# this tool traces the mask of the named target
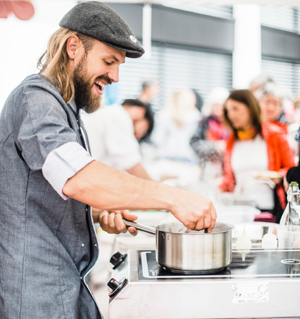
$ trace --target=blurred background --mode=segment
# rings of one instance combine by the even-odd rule
[[[300,123],[300,0],[271,1],[265,0],[250,2],[214,0],[210,1],[154,1],[143,3],[137,2],[106,2],[126,20],[146,50],[146,54],[140,59],[126,59],[126,63],[120,66],[120,81],[106,87],[103,100],[106,106],[122,103],[126,99],[139,99],[151,108],[155,116],[155,129],[148,143],[140,143],[144,166],[153,179],[202,194],[211,198],[218,209],[219,220],[236,224],[235,239],[245,231],[245,225],[238,228],[239,223],[258,221],[266,222],[275,220],[273,215],[258,219],[260,212],[249,194],[239,194],[221,193],[218,187],[218,181],[223,175],[223,152],[228,133],[223,126],[213,126],[219,134],[218,141],[197,131],[208,125],[205,119],[222,117],[224,103],[231,89],[249,89],[253,92],[266,83],[276,83],[277,96],[280,100],[290,129],[289,140],[298,161],[298,144],[293,140]],[[39,58],[45,50],[49,38],[58,28],[59,21],[66,12],[81,1],[63,0],[0,1],[0,29],[1,39],[0,62],[0,110],[11,91],[27,76],[38,71],[36,65]],[[113,252],[134,248],[150,249],[155,246],[154,238],[140,234],[137,241],[123,234],[118,236],[105,233],[98,228],[98,232],[101,243],[101,255],[97,265],[91,276],[91,286],[105,316],[108,305],[107,291],[103,284],[107,276],[106,267]],[[141,223],[154,225],[169,217],[169,212],[136,212]],[[248,225],[252,239],[262,239],[262,226],[258,223]],[[273,189],[275,184],[271,184],[269,174],[264,181]],[[12,12],[5,11],[8,1]],[[197,143],[197,148],[190,147]]]
[[[232,0],[232,5],[216,5],[217,1],[206,2],[198,1],[163,1],[151,4],[135,3],[118,3],[110,2],[106,3],[117,11],[129,24],[136,35],[146,48],[146,56],[140,59],[129,59],[120,69],[120,80],[118,84],[114,84],[106,90],[106,104],[119,103],[125,99],[139,96],[144,81],[154,81],[158,83],[158,89],[154,92],[151,104],[156,113],[166,104],[176,90],[184,88],[195,89],[204,100],[213,87],[236,88],[248,88],[252,79],[263,72],[270,74],[286,89],[294,100],[300,96],[300,9],[295,6],[300,1],[277,1],[285,6],[242,4]],[[58,23],[65,12],[79,2],[74,0],[31,0],[35,14],[28,20],[22,20],[12,13],[5,18],[0,16],[1,47],[0,54],[0,109],[12,89],[29,74],[37,72],[36,63],[41,54],[45,51],[47,41],[52,33],[58,28]],[[265,1],[261,4],[274,4],[276,1]]]
[[[222,175],[222,154],[228,134],[223,125],[215,128],[221,135],[215,138],[221,141],[214,145],[202,141],[201,133],[196,139],[202,143],[192,149],[195,130],[205,126],[203,120],[219,116],[222,123],[222,107],[231,89],[250,89],[253,93],[270,82],[276,84],[276,95],[280,95],[286,123],[290,124],[289,139],[298,161],[298,146],[294,139],[300,117],[300,2],[293,0],[281,1],[264,0],[247,3],[238,0],[184,1],[154,1],[143,3],[136,1],[127,2],[113,1],[106,2],[126,20],[136,36],[143,45],[146,52],[141,59],[126,58],[126,63],[120,66],[120,81],[105,88],[103,105],[121,104],[125,99],[139,99],[154,112],[154,129],[148,143],[139,143],[145,169],[154,180],[162,181],[167,180],[173,185],[187,188],[191,190],[208,193],[206,185],[199,190],[199,178],[207,182],[217,184],[215,179]],[[52,33],[57,30],[60,19],[68,10],[81,1],[71,0],[40,0],[24,1],[0,0],[0,24],[1,38],[0,63],[0,111],[10,92],[27,76],[38,71],[36,65],[39,58],[46,48],[47,42]],[[216,105],[221,105],[221,110],[214,109]]]

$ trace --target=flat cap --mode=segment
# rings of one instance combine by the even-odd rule
[[[126,52],[126,56],[132,58],[137,58],[142,56],[145,52],[141,45],[126,22],[124,21],[122,17],[107,5],[98,1],[87,1],[79,4],[72,8],[62,19],[59,23],[60,27],[64,27],[74,31],[76,31],[96,39],[112,47]]]

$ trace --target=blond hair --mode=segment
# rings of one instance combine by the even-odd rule
[[[72,30],[65,28],[61,27],[51,36],[48,42],[47,49],[44,53],[39,59],[37,65],[40,70],[39,74],[44,74],[45,79],[54,85],[59,91],[63,98],[66,103],[68,103],[73,99],[75,92],[74,82],[73,79],[73,75],[69,73],[68,69],[69,59],[66,48],[67,42],[71,36],[76,35],[83,44],[85,51],[85,55],[92,47],[95,39]]]
[[[188,112],[192,111],[196,113],[198,113],[198,111],[195,105],[196,103],[196,99],[194,94],[191,90],[187,89],[181,89],[183,90],[176,91],[173,95],[172,99],[171,104],[169,104],[167,108],[171,118],[179,128],[183,126],[184,116],[186,112]]]
[[[211,90],[205,100],[202,110],[202,114],[207,117],[211,115],[212,115],[213,105],[216,104],[220,104],[224,105],[224,104],[228,97],[230,93],[226,88],[220,87],[216,87]]]

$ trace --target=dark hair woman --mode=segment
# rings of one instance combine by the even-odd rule
[[[144,116],[141,122],[140,120],[138,124],[135,120],[134,122],[135,134],[139,142],[145,142],[149,141],[151,133],[152,133],[154,126],[154,116],[153,112],[150,107],[138,99],[126,99],[122,104],[122,106],[126,108],[133,107],[139,107],[145,110]]]
[[[224,173],[225,175],[219,189],[225,192],[234,192],[241,195],[246,195],[255,201],[257,207],[262,211],[268,211],[274,214],[278,223],[286,203],[286,198],[282,184],[282,180],[289,168],[295,165],[294,154],[287,141],[284,133],[274,125],[261,123],[260,107],[254,95],[248,90],[236,90],[231,93],[225,103],[224,112],[225,121],[232,130],[232,134],[227,143],[225,153]]]

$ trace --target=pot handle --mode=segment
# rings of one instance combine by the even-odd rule
[[[156,235],[156,228],[150,226],[139,224],[138,223],[129,221],[125,219],[122,219],[126,226],[130,227],[134,227],[138,230],[140,230],[147,233],[154,235]]]

